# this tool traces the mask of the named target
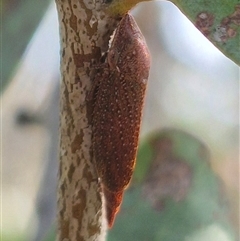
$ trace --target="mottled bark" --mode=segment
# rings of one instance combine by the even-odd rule
[[[87,104],[86,97],[92,86],[92,78],[96,69],[93,67],[93,63],[98,63],[102,53],[108,49],[108,42],[111,35],[116,24],[116,20],[107,16],[104,12],[104,5],[101,0],[56,0],[56,3],[59,17],[61,49],[61,72],[62,78],[61,82],[60,105],[60,148],[59,156],[60,160],[59,171],[58,198],[58,240],[63,241],[98,240],[104,240],[106,226],[102,206],[102,199],[99,185],[91,151],[92,146],[91,141],[91,132],[90,114],[91,104]]]

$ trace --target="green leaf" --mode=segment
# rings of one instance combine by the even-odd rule
[[[237,64],[240,65],[240,0],[169,0],[172,2],[184,13],[203,34],[221,51],[228,57]]]
[[[137,156],[137,162],[138,163],[140,163],[139,165],[137,164],[134,171],[133,180],[131,181],[131,185],[135,185],[140,183],[141,182],[142,182],[145,177],[150,165],[153,153],[153,150],[151,146],[148,141],[147,141],[140,145]]]
[[[125,14],[132,8],[137,4],[144,1],[152,1],[150,0],[112,0],[110,1],[105,1],[110,3],[107,7],[106,9],[109,15],[117,17],[122,16]]]
[[[3,89],[4,89],[13,74],[14,70],[16,67],[30,40],[45,12],[48,6],[49,6],[50,0],[33,1],[31,0],[21,0],[15,1],[11,0],[4,0],[1,2],[2,6],[2,17],[3,21],[1,30],[3,34],[1,35],[2,47],[2,73],[2,85]],[[3,92],[2,88],[0,92]]]
[[[222,189],[222,185],[221,181],[211,167],[209,150],[203,143],[193,136],[181,131],[173,129],[168,129],[159,132],[149,138],[140,146],[138,156],[136,169],[138,173],[135,177],[137,181],[127,191],[124,196],[124,200],[113,227],[109,232],[108,241],[130,241],[134,240],[143,241],[147,240],[156,241],[165,240],[163,241],[210,240],[217,240],[210,237],[218,237],[222,235],[227,239],[217,239],[231,241],[235,240],[236,233],[229,219],[230,210],[226,195]],[[205,237],[203,240],[199,237]]]

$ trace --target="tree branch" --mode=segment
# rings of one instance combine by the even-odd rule
[[[104,5],[95,0],[56,0],[60,27],[61,55],[61,72],[62,78],[61,82],[60,105],[60,152],[59,156],[60,160],[58,192],[58,240],[70,240],[74,241],[83,240],[102,240],[105,235],[104,227],[105,217],[103,220],[102,201],[98,180],[91,152],[91,138],[90,111],[86,101],[86,97],[91,88],[92,82],[90,76],[93,76],[94,70],[91,63],[97,63],[103,53],[108,49],[109,38],[112,33],[117,21],[107,15],[104,11]]]

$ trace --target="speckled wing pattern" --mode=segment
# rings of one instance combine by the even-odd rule
[[[143,106],[150,66],[150,58],[148,49],[144,38],[134,19],[130,14],[126,14],[120,22],[116,30],[107,58],[107,67],[104,67],[96,76],[97,86],[94,97],[93,118],[92,122],[93,126],[93,140],[94,152],[98,174],[101,180],[106,201],[108,223],[110,228],[112,226],[116,212],[117,212],[121,203],[124,189],[128,186],[132,176],[135,164]]]

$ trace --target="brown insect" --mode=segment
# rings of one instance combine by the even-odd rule
[[[93,114],[92,125],[93,123],[93,144],[97,170],[99,177],[100,177],[106,202],[108,224],[110,228],[113,225],[114,219],[122,201],[123,193],[130,181],[132,176],[136,160],[136,155],[138,146],[139,134],[146,89],[150,66],[150,55],[144,38],[134,19],[130,14],[126,14],[120,22],[117,28],[107,56],[107,61],[97,75],[94,81]]]

